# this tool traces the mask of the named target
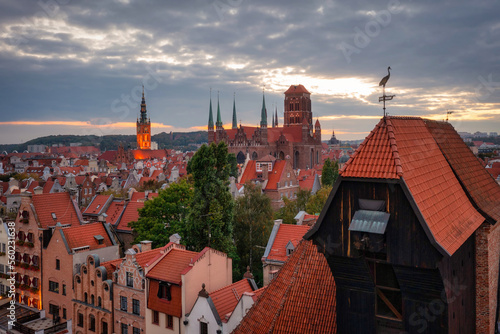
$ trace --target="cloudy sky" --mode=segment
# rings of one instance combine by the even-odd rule
[[[219,95],[223,121],[230,126],[233,98],[235,94],[239,123],[255,126],[259,121],[263,88],[269,112],[277,106],[279,115],[283,116],[283,92],[292,84],[303,84],[312,94],[314,117],[321,120],[323,139],[328,139],[333,129],[339,139],[363,139],[382,116],[382,105],[377,101],[382,92],[378,84],[391,65],[391,77],[387,85],[387,94],[397,95],[386,110],[392,115],[415,115],[444,120],[447,110],[453,111],[450,120],[458,131],[500,131],[500,1],[469,1],[399,0],[382,1],[210,0],[159,1],[147,0],[15,0],[0,0],[0,144],[18,143],[48,134],[134,134],[143,83],[153,133],[206,129],[211,87],[214,106]]]

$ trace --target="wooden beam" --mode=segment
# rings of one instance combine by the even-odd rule
[[[402,320],[402,316],[392,304],[389,300],[383,293],[379,288],[376,288],[377,294],[384,302],[396,316],[399,320]]]

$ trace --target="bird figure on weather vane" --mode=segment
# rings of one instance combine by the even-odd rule
[[[385,102],[391,100],[396,96],[394,95],[386,95],[385,92],[385,87],[390,77],[390,73],[391,67],[389,66],[387,70],[388,70],[388,75],[382,78],[382,79],[379,84],[379,86],[383,86],[383,96],[381,97],[379,97],[379,102],[383,102],[384,118],[386,115],[386,109]]]

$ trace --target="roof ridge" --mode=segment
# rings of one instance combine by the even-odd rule
[[[396,139],[392,123],[390,117],[386,117],[385,119],[387,131],[389,139],[390,147],[392,152],[397,174],[398,176],[402,176],[403,175],[403,171],[401,161],[399,155]],[[403,118],[406,119],[408,118]]]
[[[376,124],[376,125],[374,129],[368,134],[363,141],[354,152],[350,157],[348,160],[344,165],[339,172],[339,174],[342,174],[343,170],[344,172],[351,163],[356,159],[356,157],[361,150],[364,145],[371,139],[381,126],[381,124],[383,120]]]

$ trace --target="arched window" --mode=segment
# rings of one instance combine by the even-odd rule
[[[84,302],[87,303],[88,303],[88,295],[86,291],[84,294]]]
[[[94,305],[95,299],[93,293],[91,296],[91,304]]]
[[[102,307],[102,300],[100,296],[98,298],[98,305],[96,306],[101,307]]]

